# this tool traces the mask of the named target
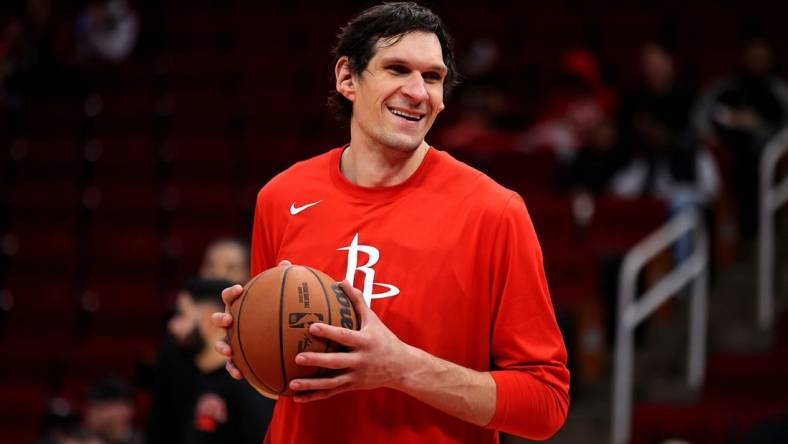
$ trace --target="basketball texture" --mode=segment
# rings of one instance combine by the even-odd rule
[[[252,278],[245,286],[242,295],[231,304],[230,309],[234,322],[228,335],[233,352],[233,362],[249,383],[266,397],[289,396],[293,394],[288,385],[292,379],[318,377],[326,369],[295,364],[294,357],[301,352],[333,352],[339,350],[339,344],[316,337],[308,333],[308,326],[316,322],[357,330],[361,327],[360,322],[349,299],[331,277],[319,271],[305,266],[285,265],[269,269]]]

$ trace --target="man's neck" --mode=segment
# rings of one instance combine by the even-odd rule
[[[377,146],[355,142],[351,139],[351,144],[342,154],[340,165],[341,172],[348,180],[357,185],[365,187],[382,187],[398,185],[405,181],[415,173],[429,150],[429,145],[424,141],[413,151],[401,151],[385,147]]]

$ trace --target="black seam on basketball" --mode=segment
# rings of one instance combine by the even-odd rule
[[[287,389],[288,384],[287,373],[284,358],[283,324],[284,306],[283,302],[286,283],[287,275],[292,266],[292,264],[283,270],[282,281],[280,288],[280,298],[279,305],[280,309],[279,318],[279,330],[278,328],[280,347],[280,362],[282,374],[283,388],[279,393],[284,393]]]
[[[332,320],[331,314],[332,312],[331,307],[331,303],[326,289],[322,281],[315,271],[311,268],[307,266],[307,269],[317,280],[319,282],[324,294],[326,301],[326,309],[328,313],[328,325],[333,325]],[[317,373],[316,371],[315,377],[321,376],[325,369],[324,367],[319,367]],[[325,348],[324,352],[329,352],[330,342],[332,341],[325,340]]]
[[[246,366],[252,374],[257,382],[258,382],[267,389],[272,392],[276,391],[269,386],[257,375],[247,359],[246,356],[241,338],[240,331],[241,316],[243,305],[246,300],[246,296],[251,288],[262,275],[262,272],[250,282],[244,290],[244,292],[241,296],[240,304],[238,312],[238,318],[235,322],[235,332],[242,358],[246,364]]]

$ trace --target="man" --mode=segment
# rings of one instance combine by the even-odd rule
[[[692,120],[695,133],[703,144],[719,144],[723,154],[730,159],[728,167],[731,192],[736,201],[739,235],[742,240],[750,240],[757,234],[759,223],[759,188],[761,156],[766,145],[776,134],[788,125],[788,85],[775,74],[776,63],[774,50],[766,40],[752,35],[743,42],[739,70],[706,87],[692,109]]]
[[[135,405],[133,388],[124,380],[113,376],[100,381],[89,390],[85,407],[83,425],[89,430],[95,433],[109,444],[141,444],[143,440],[143,433],[134,426]]]
[[[188,281],[177,299],[177,311],[168,324],[171,342],[164,345],[156,366],[155,383],[148,430],[148,443],[238,443],[259,444],[263,438],[271,414],[272,406],[268,400],[261,397],[244,383],[231,379],[224,369],[226,359],[213,348],[212,344],[223,337],[225,331],[214,326],[210,320],[211,313],[222,308],[222,302],[219,298],[220,291],[230,285],[231,281],[194,278]]]
[[[344,276],[342,286],[362,319],[360,332],[315,323],[309,333],[344,344],[349,351],[334,353],[300,353],[295,363],[334,369],[328,378],[291,380],[294,397],[279,397],[265,443],[497,442],[499,430],[534,439],[547,439],[563,424],[569,404],[565,348],[555,320],[543,272],[541,253],[521,197],[423,141],[456,78],[450,39],[441,21],[429,10],[412,3],[388,3],[365,10],[342,30],[336,50],[334,109],[350,121],[351,144],[296,165],[271,180],[258,195],[252,243],[252,275],[286,260],[318,268],[333,276]],[[239,285],[224,290],[223,299],[228,305],[243,292]],[[232,315],[215,313],[215,326],[232,326]],[[230,358],[233,350],[222,340],[216,349]],[[228,372],[240,379],[241,373],[228,361]]]
[[[233,283],[245,283],[249,278],[249,257],[248,252],[249,248],[246,242],[236,239],[228,237],[224,237],[212,242],[206,249],[200,268],[199,273],[200,277],[211,279],[226,279]]]

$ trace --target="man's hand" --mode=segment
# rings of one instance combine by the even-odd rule
[[[330,340],[348,347],[349,351],[332,353],[304,352],[297,355],[295,361],[298,365],[315,366],[337,370],[333,377],[314,379],[297,379],[290,382],[290,388],[297,393],[293,399],[297,402],[306,402],[324,399],[349,390],[363,390],[383,387],[398,388],[404,378],[411,347],[399,340],[364,302],[362,293],[346,280],[339,284],[351,301],[361,321],[361,327],[359,331],[319,323],[311,324],[309,334]]]
[[[233,301],[234,301],[243,294],[243,287],[240,285],[235,285],[222,290],[222,299],[225,304],[225,312],[217,312],[212,314],[212,322],[215,327],[224,328],[227,332],[234,322],[229,308]],[[216,351],[229,358],[226,364],[226,369],[232,377],[238,380],[243,379],[243,376],[234,364],[232,360],[232,350],[228,342],[227,336],[215,344]],[[284,260],[277,265],[281,266],[286,265],[291,265],[290,261]]]
[[[451,415],[480,426],[488,424],[494,415],[496,404],[496,385],[491,373],[475,371],[436,357],[420,349],[404,343],[390,330],[365,303],[361,292],[345,281],[339,284],[348,296],[361,320],[361,327],[358,331],[317,323],[311,325],[309,332],[313,335],[334,341],[350,348],[345,352],[324,353],[304,352],[297,355],[294,361],[300,365],[316,366],[336,370],[331,377],[292,380],[289,386],[295,393],[294,402],[308,402],[325,399],[349,390],[366,390],[384,387],[398,390]]]

